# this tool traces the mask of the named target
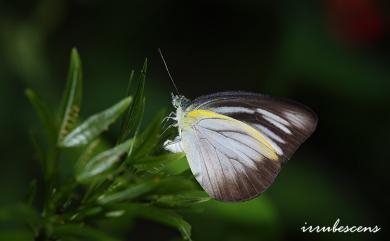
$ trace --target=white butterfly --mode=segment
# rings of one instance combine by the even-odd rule
[[[185,152],[192,172],[199,183],[208,194],[215,199],[223,201],[239,201],[251,199],[259,195],[267,189],[273,182],[280,170],[281,166],[314,131],[317,124],[317,118],[314,112],[304,105],[288,100],[263,95],[244,92],[222,92],[197,98],[192,102],[182,96],[173,96],[173,104],[176,109],[176,118],[179,135],[175,140],[166,142],[166,149],[173,152]]]

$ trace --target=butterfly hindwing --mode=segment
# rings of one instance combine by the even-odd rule
[[[272,146],[267,141],[258,131],[246,124],[232,118],[209,111],[201,110],[195,110],[187,114],[187,122],[188,128],[182,129],[182,144],[192,171],[197,180],[207,193],[215,199],[225,201],[238,201],[250,199],[260,194],[270,186],[280,170],[280,161]]]

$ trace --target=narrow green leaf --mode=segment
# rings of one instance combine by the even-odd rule
[[[149,192],[155,188],[157,183],[151,180],[147,181],[144,181],[130,186],[124,190],[117,192],[104,194],[98,198],[98,203],[103,204],[118,202],[126,200],[130,200],[136,198]]]
[[[115,218],[120,217],[125,214],[125,211],[121,210],[118,210],[114,211],[110,211],[105,214],[105,217],[111,218]]]
[[[95,217],[103,213],[104,211],[103,207],[99,206],[94,206],[85,208],[82,209],[77,211],[77,213],[70,217],[69,218],[72,222],[76,222],[81,221],[87,218]]]
[[[172,208],[175,207],[186,207],[205,202],[210,200],[211,199],[205,192],[201,191],[190,191],[186,192],[174,195],[164,195],[157,197],[156,202],[157,205],[159,205]]]
[[[134,141],[131,139],[115,147],[101,153],[97,155],[87,162],[85,166],[82,167],[78,170],[76,170],[76,179],[80,182],[86,182],[90,181],[95,178],[108,175],[107,171],[109,171],[113,166],[119,162],[121,158],[128,150]]]
[[[160,181],[158,186],[153,193],[157,195],[165,195],[170,194],[174,195],[178,193],[196,190],[199,190],[199,186],[193,178],[186,176],[182,176],[182,173],[181,175],[173,176],[169,176],[162,179]]]
[[[119,210],[124,210],[127,212],[132,213],[144,218],[158,222],[178,229],[185,240],[191,240],[191,225],[187,222],[178,214],[171,210],[165,209],[149,206],[138,204],[121,204],[114,206]]]
[[[54,144],[56,141],[56,133],[55,122],[53,116],[53,114],[47,105],[34,91],[30,89],[25,89],[25,93],[33,107],[41,123],[49,144]]]
[[[131,133],[128,135],[133,137],[135,141],[135,144],[138,137],[138,133],[140,128],[144,113],[145,99],[144,97],[140,105],[139,111],[138,111],[136,116],[133,122],[133,123],[137,123],[133,126],[135,127],[130,127],[130,129],[133,129],[132,133]],[[134,145],[132,145],[129,150],[127,156],[130,157],[133,151]]]
[[[74,129],[66,136],[63,139],[60,144],[63,147],[73,147],[87,144],[93,140],[104,131],[108,129],[109,125],[116,121],[120,115],[124,112],[131,102],[131,97],[128,97],[111,107],[90,117]]]
[[[66,224],[64,225],[58,226],[54,226],[53,229],[53,235],[62,239],[60,240],[66,240],[69,238],[81,238],[82,240],[95,241],[120,241],[117,239],[109,236],[105,233],[97,229],[82,225],[72,224]]]
[[[189,165],[184,153],[180,153],[183,155],[183,158],[174,160],[174,161],[169,162],[163,170],[166,173],[172,175],[177,175],[182,173],[190,169]]]
[[[45,177],[47,176],[47,159],[48,159],[45,152],[45,149],[42,144],[38,140],[38,134],[32,131],[30,133],[30,138],[33,146],[34,152],[34,160],[35,158],[38,162],[40,166]]]
[[[80,110],[82,95],[82,70],[81,61],[77,51],[74,47],[71,52],[69,69],[67,82],[61,104],[60,115],[60,128],[58,136],[58,143],[61,143],[63,136],[64,138],[74,126]]]
[[[141,124],[144,112],[145,104],[145,100],[144,93],[146,76],[147,66],[147,60],[145,60],[144,65],[142,69],[139,81],[135,95],[134,100],[127,110],[126,116],[124,120],[124,123],[119,140],[119,141],[123,141],[124,139],[129,138],[135,136],[139,129]],[[134,72],[132,72],[131,77],[129,82],[132,81]],[[131,155],[132,148],[131,148],[128,155]],[[130,93],[131,86],[127,92]]]
[[[108,149],[109,147],[107,143],[105,143],[103,139],[99,138],[96,139],[88,144],[85,148],[76,162],[75,167],[76,170],[79,170],[85,166],[88,161],[92,159],[95,155]]]
[[[170,153],[164,153],[160,155],[154,156],[146,156],[136,160],[134,160],[133,164],[147,164],[158,163],[162,162],[162,163],[166,162],[170,162],[179,160],[185,157],[185,153],[172,153],[168,152]]]
[[[38,155],[38,159],[40,163],[45,179],[49,179],[52,178],[56,170],[57,163],[56,160],[58,151],[56,146],[57,142],[57,132],[55,123],[54,119],[54,115],[47,105],[35,92],[30,89],[26,89],[25,93],[32,105],[37,115],[41,122],[43,131],[47,139],[46,146],[44,147],[43,143],[39,143],[35,135],[31,135],[35,149]],[[46,149],[46,152],[42,151]]]
[[[167,171],[171,174],[177,174],[178,172],[177,170],[173,171],[174,167],[178,166],[182,162],[186,162],[188,161],[184,160],[185,154],[183,153],[167,153],[157,156],[147,156],[143,158],[135,160],[134,160],[133,164],[135,168],[139,171],[143,171],[152,174],[156,174],[163,171]]]
[[[120,135],[119,136],[118,141],[121,141],[123,137],[124,140],[125,138],[125,134],[128,121],[129,121],[130,115],[129,111],[126,111],[126,113],[122,120],[120,131]],[[129,77],[127,89],[126,94],[125,96],[128,97],[128,96],[132,96],[132,93],[131,93],[133,82],[135,70],[131,70],[130,77]],[[130,104],[130,106],[129,109],[131,106]]]
[[[126,136],[128,132],[128,129],[127,129],[130,122],[131,114],[131,108],[134,104],[134,102],[132,102],[132,103],[128,108],[122,120],[122,121],[119,138],[118,137],[118,142],[120,142],[127,138],[126,137]],[[132,88],[134,80],[134,75],[135,71],[133,70],[132,70],[129,78],[128,85],[126,93],[126,97],[131,96],[132,96]]]
[[[139,135],[137,137],[135,144],[134,157],[133,159],[135,160],[145,156],[146,155],[150,155],[153,151],[158,149],[158,145],[161,141],[161,127],[162,119],[164,118],[165,114],[165,110],[163,110],[158,113],[157,114],[152,121],[144,131]]]
[[[143,74],[143,78],[147,77],[146,76],[147,69],[147,65],[148,61],[147,58],[145,58],[142,70],[141,71],[142,76]]]

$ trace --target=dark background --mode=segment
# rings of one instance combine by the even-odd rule
[[[124,96],[130,69],[139,69],[145,57],[149,59],[150,66],[148,74],[146,120],[158,110],[164,107],[170,108],[170,93],[174,90],[156,50],[162,48],[179,90],[189,98],[224,90],[244,90],[291,98],[309,105],[319,116],[318,129],[293,157],[280,174],[272,187],[263,195],[252,201],[240,204],[208,203],[203,212],[184,214],[192,225],[194,240],[383,240],[387,228],[389,195],[390,93],[390,54],[389,3],[374,0],[270,1],[99,1],[80,0],[76,1],[47,0],[37,1],[4,1],[0,2],[0,127],[1,164],[0,177],[0,204],[9,204],[22,198],[32,177],[39,174],[37,164],[33,161],[29,133],[37,121],[24,94],[24,88],[30,87],[36,90],[54,105],[58,103],[66,78],[70,49],[75,45],[81,54],[84,70],[84,98],[82,115],[86,116],[107,107]],[[145,220],[137,220],[129,224],[118,220],[117,227],[128,225],[129,240],[175,240],[179,237],[176,231]],[[332,226],[338,217],[343,225],[379,226],[383,229],[376,234],[310,234],[301,232],[300,228],[303,224]]]

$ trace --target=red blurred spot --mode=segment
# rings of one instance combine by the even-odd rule
[[[369,43],[379,39],[383,36],[384,30],[384,21],[377,0],[326,0],[327,2],[328,14],[332,28],[336,35],[349,42],[364,42]]]

